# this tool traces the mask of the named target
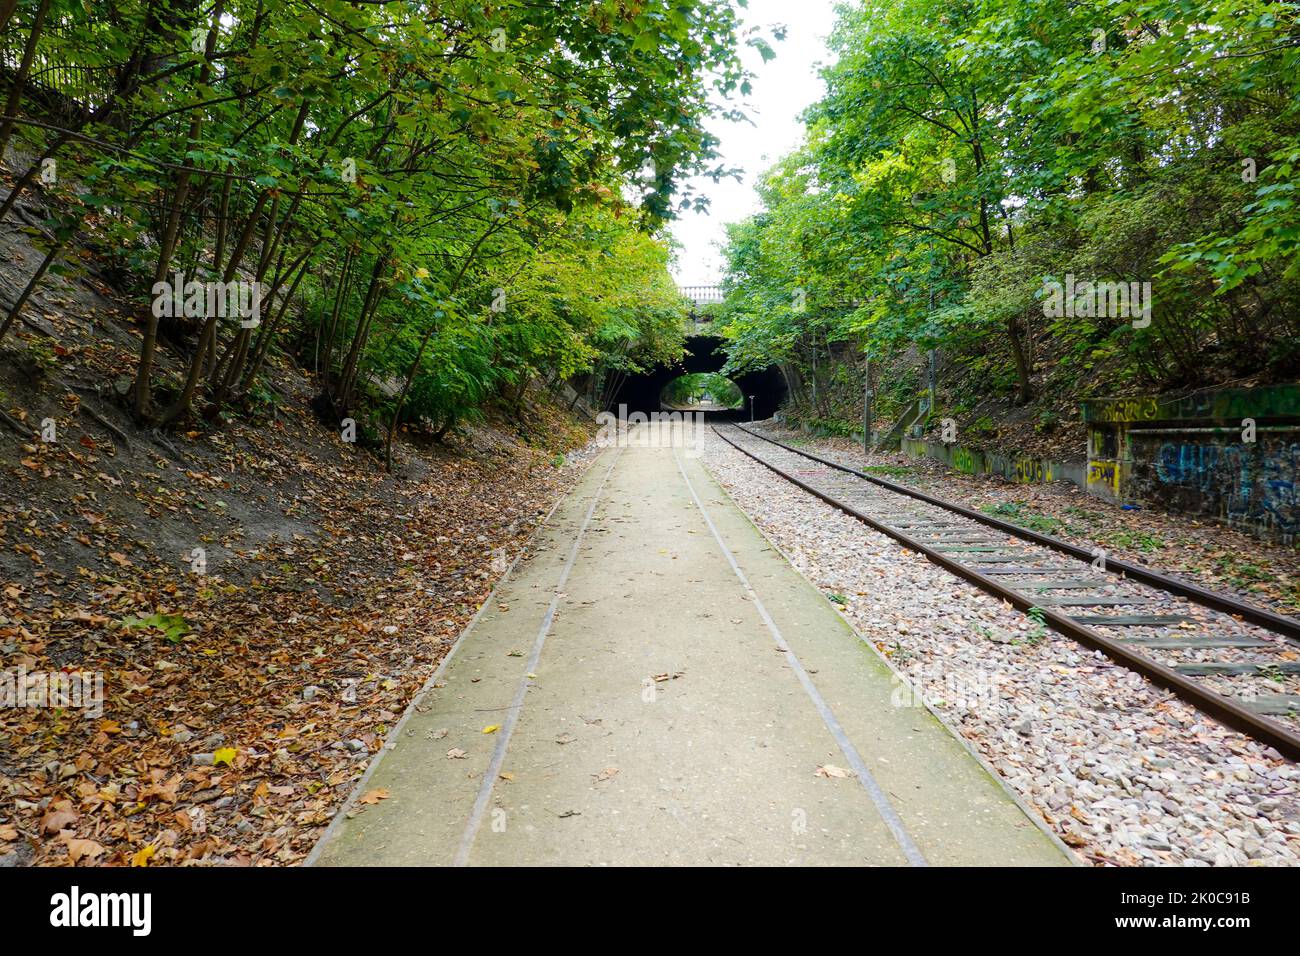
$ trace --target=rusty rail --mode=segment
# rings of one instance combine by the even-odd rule
[[[1300,761],[1300,734],[1241,705],[1226,696],[1199,686],[1196,682],[1053,609],[1036,605],[1032,598],[980,572],[804,482],[744,448],[713,426],[713,432],[734,448],[796,486],[993,595],[1008,602],[1023,612],[1036,607],[1045,622],[1062,634],[1096,650],[1172,692],[1215,719],[1270,746],[1290,760]],[[875,477],[733,424],[739,431],[826,466],[990,526],[1014,536],[1088,561],[1092,553],[1056,538],[1024,529],[922,492]],[[1128,576],[1209,607],[1237,615],[1294,639],[1300,635],[1300,622],[1123,561],[1107,561],[1107,570],[1119,569]],[[1267,622],[1281,621],[1286,630]]]

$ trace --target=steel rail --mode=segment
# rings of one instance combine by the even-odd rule
[[[1106,556],[1104,571],[1116,570],[1135,580],[1151,585],[1161,590],[1184,597],[1203,606],[1235,616],[1300,642],[1300,620],[1211,591],[1189,582],[1119,559]],[[740,430],[751,436],[840,471],[850,474],[879,486],[941,508],[1020,538],[1070,555],[1091,562],[1096,556],[1093,552],[1053,536],[1033,531],[909,487],[874,476],[757,433],[739,424],[733,423]]]
[[[1215,719],[1272,747],[1288,759],[1300,762],[1300,735],[1214,691],[1208,690],[1170,668],[1132,650],[1119,641],[1104,635],[1058,611],[1037,605],[1032,598],[995,580],[915,539],[904,532],[881,522],[784,471],[735,442],[712,425],[715,434],[739,451],[791,483],[851,517],[888,536],[956,575],[1023,611],[1035,608],[1054,629],[1086,646],[1102,652],[1115,661],[1169,690]],[[882,485],[892,491],[903,492],[942,508],[973,517],[978,514],[927,495],[885,482],[760,435],[736,424],[739,430],[797,454]],[[1029,532],[1036,538],[1048,538],[1043,544],[1059,540]],[[1067,545],[1071,552],[1080,551],[1089,559],[1090,553]],[[1024,531],[1007,525],[1006,530]]]

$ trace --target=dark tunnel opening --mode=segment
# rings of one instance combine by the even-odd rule
[[[662,392],[671,381],[687,373],[720,372],[726,359],[722,349],[723,339],[713,336],[691,336],[686,341],[686,354],[681,362],[671,366],[659,366],[641,375],[629,375],[610,402],[610,411],[618,412],[620,405],[627,405],[627,413],[640,412],[647,414],[664,410],[661,401]],[[780,370],[776,366],[731,377],[745,397],[744,409],[710,411],[705,413],[712,417],[736,420],[748,420],[750,416],[750,396],[753,396],[753,414],[756,419],[771,418],[786,400],[786,385]]]

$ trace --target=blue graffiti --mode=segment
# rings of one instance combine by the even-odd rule
[[[1300,514],[1297,509],[1297,483],[1300,479],[1300,442],[1272,447],[1266,451],[1258,445],[1171,444],[1162,444],[1154,463],[1157,476],[1162,483],[1188,489],[1205,496],[1208,510],[1218,511],[1231,521],[1277,530],[1288,536],[1300,532]]]

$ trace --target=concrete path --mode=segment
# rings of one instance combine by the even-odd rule
[[[893,706],[899,684],[824,598],[767,543],[688,451],[670,446],[605,450],[537,536],[529,556],[511,571],[359,790],[386,789],[391,796],[335,821],[311,860],[322,865],[708,865],[712,864],[1061,865],[1068,859],[953,736],[923,708]]]

